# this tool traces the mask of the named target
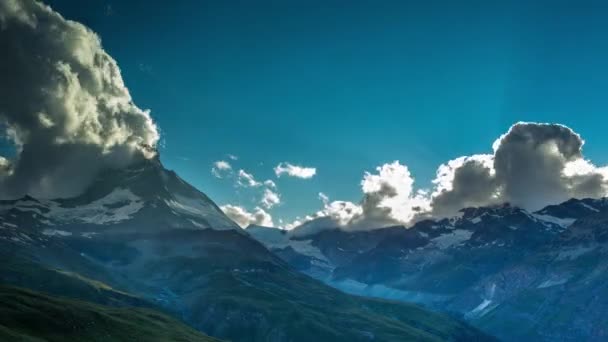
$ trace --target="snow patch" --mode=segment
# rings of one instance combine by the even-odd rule
[[[113,190],[110,194],[102,198],[82,206],[70,207],[62,207],[53,202],[55,205],[50,207],[50,211],[48,215],[52,218],[62,221],[87,223],[92,224],[102,224],[115,223],[126,220],[131,219],[133,215],[144,207],[143,200],[127,189],[118,188]],[[120,206],[116,205],[123,204]]]
[[[587,204],[583,202],[579,202],[580,205],[594,212],[599,212],[599,210],[598,209]]]
[[[192,198],[175,194],[173,198],[165,201],[165,202],[173,211],[192,216],[204,219],[209,224],[210,228],[220,230],[226,230],[238,228],[238,226],[225,216],[213,205],[209,202],[199,198]],[[207,226],[197,222],[195,225],[202,228],[209,228]]]
[[[318,248],[312,245],[312,240],[309,239],[305,240],[295,240],[290,238],[291,236],[287,232],[277,228],[259,227],[251,227],[246,230],[250,235],[263,244],[269,249],[283,249],[289,247],[293,248],[298,253],[307,256],[329,263],[328,259],[323,254]]]
[[[44,229],[42,232],[43,235],[50,236],[60,236],[64,237],[66,236],[70,236],[73,234],[70,232],[60,230],[50,229]]]
[[[571,225],[576,219],[572,218],[559,218],[554,216],[541,214],[532,214],[533,217],[541,221],[552,223],[560,226],[563,228],[565,228]]]
[[[487,299],[484,299],[479,305],[472,310],[469,314],[475,316],[484,316],[482,315],[486,313],[482,312],[492,303],[492,301]]]
[[[445,249],[463,242],[469,240],[473,233],[474,232],[466,230],[460,229],[455,229],[449,233],[441,235],[430,240],[440,249]]]
[[[536,287],[539,288],[546,288],[554,286],[561,285],[567,282],[569,280],[566,278],[562,278],[564,279],[548,279]]]

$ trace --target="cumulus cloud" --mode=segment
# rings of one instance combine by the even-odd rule
[[[212,166],[211,173],[217,178],[222,178],[231,173],[232,169],[232,166],[226,161],[221,160],[213,163],[213,168]]]
[[[376,173],[365,172],[361,184],[363,198],[358,204],[348,201],[330,201],[329,197],[323,193],[319,193],[319,198],[323,203],[323,208],[317,212],[288,224],[286,228],[321,218],[328,218],[337,225],[344,228],[354,230],[377,228],[411,221],[418,214],[429,210],[428,196],[423,192],[414,191],[414,180],[407,167],[398,161],[377,166]],[[328,227],[333,227],[325,220],[322,224]]]
[[[278,193],[267,188],[265,188],[263,193],[261,201],[261,203],[266,209],[270,209],[275,206],[281,203],[280,197]]]
[[[428,210],[428,201],[424,192],[418,192],[414,191],[414,179],[406,165],[402,165],[398,160],[392,163],[383,165],[376,168],[377,174],[366,172],[360,186],[364,195],[362,202],[362,213],[361,217],[357,218],[359,224],[363,224],[372,223],[384,225],[396,224],[410,221],[415,215]]]
[[[251,212],[239,206],[227,204],[220,207],[225,214],[243,228],[245,228],[251,224],[270,227],[274,226],[272,216],[261,208],[257,207]]]
[[[123,82],[120,71],[115,60],[103,50],[99,37],[86,27],[76,22],[67,20],[50,8],[34,0],[0,0],[0,49],[2,53],[0,60],[0,123],[16,147],[16,156],[10,160],[3,158],[0,167],[0,192],[2,197],[16,197],[27,193],[41,197],[64,197],[76,195],[84,189],[102,168],[123,167],[136,158],[150,158],[154,156],[159,133],[148,112],[136,106]]]
[[[274,169],[274,171],[277,177],[281,177],[283,175],[287,175],[293,177],[305,179],[309,179],[316,175],[316,168],[308,167],[304,167],[291,164],[287,162],[282,162],[277,165]]]
[[[582,149],[584,142],[580,135],[564,125],[520,122],[514,125],[493,143],[494,154],[459,158],[440,167],[436,181],[437,188],[433,195],[431,204],[433,216],[442,216],[453,214],[456,210],[468,206],[478,206],[506,202],[531,210],[537,210],[547,205],[561,202],[573,198],[606,196],[608,189],[608,171],[606,167],[598,167],[584,158]]]
[[[297,220],[288,227],[316,220],[329,218],[345,229],[369,229],[395,224],[409,225],[419,219],[433,217],[437,218],[455,215],[462,208],[508,203],[531,211],[572,198],[601,197],[608,195],[608,167],[599,167],[583,157],[583,139],[571,129],[563,125],[520,122],[514,125],[504,134],[495,141],[492,147],[493,153],[459,157],[439,166],[431,190],[415,190],[414,180],[406,166],[397,161],[377,167],[375,173],[366,172],[361,182],[363,197],[359,204],[343,201],[330,202],[328,197],[322,193],[318,194],[323,203],[323,209],[313,214]]]
[[[431,205],[434,216],[441,217],[453,215],[461,209],[467,207],[476,207],[500,203],[503,199],[500,193],[493,166],[493,155],[471,155],[457,158],[439,166],[436,177],[433,181],[435,187],[432,196],[432,201]]]
[[[248,173],[242,169],[240,169],[237,176],[237,185],[244,187],[258,187],[262,185],[262,183],[255,180],[254,176],[252,174]]]

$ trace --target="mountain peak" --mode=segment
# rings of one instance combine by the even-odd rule
[[[53,225],[53,229],[68,233],[113,232],[152,232],[179,228],[188,229],[210,229],[221,230],[230,229],[241,231],[239,227],[223,213],[219,207],[204,194],[179,177],[175,172],[165,169],[158,158],[142,159],[125,168],[104,170],[83,193],[73,198],[49,200],[38,200],[28,195],[18,200],[2,202],[4,211],[0,213],[6,221],[24,222],[26,216],[30,226],[39,227]],[[15,209],[18,217],[9,217],[8,210]],[[104,230],[98,230],[102,225]]]

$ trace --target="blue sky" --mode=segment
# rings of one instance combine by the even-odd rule
[[[229,153],[238,156],[232,167],[252,173],[258,180],[274,179],[283,202],[270,210],[275,218],[289,219],[320,209],[319,191],[334,199],[357,201],[361,198],[360,184],[363,172],[397,159],[409,167],[419,188],[428,188],[439,164],[463,155],[491,152],[491,143],[517,121],[559,122],[572,128],[586,139],[585,155],[598,164],[607,163],[605,130],[607,126],[608,52],[608,8],[599,2],[481,1],[429,1],[424,4],[407,1],[179,1],[158,4],[147,1],[92,1],[60,0],[47,2],[67,18],[78,20],[99,33],[105,48],[117,61],[137,106],[150,109],[162,132],[161,160],[220,204],[237,204],[252,210],[259,198],[259,191],[235,187],[233,181],[215,178],[210,171],[213,161],[226,160]],[[276,178],[272,168],[282,161],[317,168],[316,176],[308,180],[286,177]]]

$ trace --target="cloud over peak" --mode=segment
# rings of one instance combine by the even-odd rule
[[[158,131],[148,112],[136,106],[124,84],[116,61],[103,50],[99,37],[86,27],[76,22],[67,20],[47,6],[33,0],[0,1],[0,48],[3,52],[0,61],[0,93],[0,122],[16,148],[16,157],[9,161],[11,165],[0,168],[0,191],[3,197],[16,197],[28,193],[42,197],[62,197],[76,195],[89,183],[101,168],[126,166],[135,157],[153,158],[159,137]]]
[[[564,125],[520,122],[514,125],[493,143],[493,155],[481,155],[459,158],[440,166],[436,182],[437,187],[431,200],[434,215],[443,216],[467,206],[479,206],[506,202],[531,210],[537,210],[547,205],[561,202],[574,197],[601,197],[606,195],[608,186],[607,169],[597,167],[584,158],[582,149],[584,142],[580,135]]]
[[[539,123],[519,122],[510,127],[508,131],[497,139],[492,146],[493,154],[478,154],[456,158],[439,166],[430,190],[415,190],[414,179],[406,166],[397,161],[378,166],[375,173],[366,172],[361,182],[362,198],[358,204],[344,201],[330,202],[325,194],[320,194],[324,209],[297,222],[299,224],[319,218],[329,218],[345,229],[372,229],[394,224],[409,225],[420,219],[432,217],[439,218],[454,215],[462,208],[508,203],[530,210],[537,210],[547,205],[559,203],[571,198],[602,197],[608,195],[608,167],[599,167],[583,157],[584,142],[580,135],[564,125]]]
[[[274,171],[277,177],[281,177],[282,175],[286,175],[292,177],[300,178],[305,179],[309,179],[316,175],[316,168],[308,167],[297,166],[287,162],[282,162],[277,165],[274,169]]]

